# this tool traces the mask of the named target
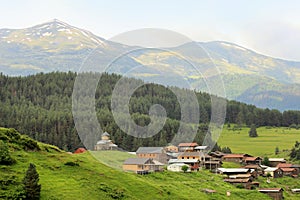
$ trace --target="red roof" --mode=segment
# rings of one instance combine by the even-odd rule
[[[224,155],[223,158],[242,158],[245,156],[242,154],[226,154],[228,155]]]
[[[292,164],[284,163],[279,163],[277,166],[277,168],[288,168],[292,167]]]
[[[82,153],[86,152],[86,149],[85,148],[79,148],[73,153],[76,154]]]
[[[247,157],[246,156],[245,161],[254,161],[260,158],[258,157]]]
[[[282,168],[280,169],[284,172],[292,172],[296,170],[295,168]]]
[[[196,143],[181,143],[177,146],[182,147],[194,147],[199,145]]]

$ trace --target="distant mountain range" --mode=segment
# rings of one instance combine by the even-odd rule
[[[146,81],[156,82],[158,75],[166,75],[167,84],[182,87],[186,87],[177,81],[177,77],[182,77],[187,80],[196,88],[203,91],[208,91],[202,77],[194,69],[190,67],[188,63],[181,60],[173,54],[168,52],[174,51],[182,56],[189,52],[189,59],[201,67],[201,73],[207,80],[211,81],[218,80],[216,75],[211,72],[212,67],[217,66],[220,70],[220,74],[224,82],[227,98],[236,100],[262,107],[274,108],[281,110],[300,110],[300,62],[288,61],[265,56],[235,44],[222,41],[213,41],[204,43],[187,43],[178,47],[170,48],[166,51],[152,50],[143,50],[132,52],[116,62],[114,62],[112,67],[107,71],[123,74],[129,70],[134,69],[131,74],[126,75],[140,78]],[[64,71],[78,71],[82,66],[83,61],[97,48],[97,52],[101,54],[101,58],[97,60],[97,67],[104,69],[106,64],[123,52],[129,51],[136,48],[134,47],[109,41],[97,36],[90,32],[67,24],[58,20],[52,21],[24,29],[0,29],[0,71],[5,74],[16,76],[17,75],[28,75],[41,72]],[[199,45],[206,51],[193,55],[193,50],[195,44]],[[99,71],[99,68],[95,69],[91,66],[90,70]],[[206,56],[209,54],[213,62]],[[137,69],[136,66],[142,66]]]

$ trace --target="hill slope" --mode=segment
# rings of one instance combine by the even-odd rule
[[[212,174],[206,171],[202,171],[198,173],[173,173],[169,172],[157,173],[144,176],[118,171],[108,167],[94,159],[90,153],[77,154],[71,155],[61,151],[53,146],[38,143],[40,150],[24,150],[24,143],[20,143],[25,137],[18,134],[15,130],[0,128],[0,139],[8,143],[12,157],[16,159],[17,163],[11,166],[0,165],[0,180],[1,184],[0,193],[0,197],[4,199],[15,196],[21,191],[21,182],[29,163],[33,163],[37,166],[37,170],[40,175],[40,183],[42,186],[41,195],[41,199],[142,199],[227,199],[226,195],[226,191],[231,191],[231,198],[236,199],[269,199],[268,197],[256,191],[249,191],[236,188],[228,184],[223,182],[222,177],[217,175]],[[211,196],[200,190],[205,188],[216,189],[217,193]],[[68,162],[78,163],[78,166],[74,166],[64,165]]]

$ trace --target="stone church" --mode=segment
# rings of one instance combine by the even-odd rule
[[[106,132],[104,132],[101,137],[101,141],[100,139],[95,146],[94,150],[96,151],[107,150],[115,150],[119,147],[117,145],[113,143],[110,139],[110,135]]]

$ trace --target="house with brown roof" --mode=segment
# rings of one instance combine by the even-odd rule
[[[223,161],[230,162],[243,163],[244,159],[248,158],[246,157],[252,157],[248,154],[227,154],[223,156],[222,159]]]
[[[295,168],[280,168],[282,171],[284,176],[298,177],[298,173],[299,174],[297,169]]]
[[[198,144],[196,143],[180,143],[178,146],[178,150],[179,152],[190,151],[194,151],[194,148],[198,146]]]
[[[126,171],[131,171],[136,173],[143,174],[150,172],[162,171],[163,169],[164,164],[150,158],[129,158],[123,162],[123,170]]]
[[[252,165],[247,165],[242,168],[250,169],[256,172],[256,177],[263,174],[263,169],[260,165],[256,164],[250,164]],[[255,175],[255,173],[252,174]]]
[[[271,167],[275,167],[279,164],[282,163],[286,163],[286,160],[283,158],[269,158],[269,166]]]
[[[236,185],[244,185],[242,186],[246,189],[251,189],[251,184],[252,180],[249,178],[242,178],[232,179],[228,178],[230,179],[224,179],[224,182],[231,183],[229,184]]]
[[[179,153],[177,158],[180,159],[196,159],[200,160],[201,159],[200,154],[199,152],[191,152],[187,151],[185,152]]]
[[[219,151],[214,151],[216,152],[211,152],[208,154],[214,158],[214,159],[218,160],[222,160],[222,157],[227,154],[224,153]]]
[[[168,163],[167,162],[167,155],[165,149],[162,147],[139,147],[137,151],[136,152],[137,157],[140,158],[150,158],[154,160],[156,160],[164,164]]]
[[[255,164],[253,165],[257,164],[260,165],[262,160],[260,157],[245,157],[243,162],[244,162],[245,165]]]
[[[259,189],[258,190],[258,191],[267,195],[271,197],[272,199],[277,200],[282,200],[284,199],[283,195],[283,191],[285,191],[281,188],[261,188]]]

